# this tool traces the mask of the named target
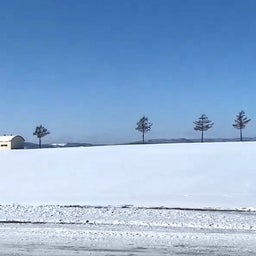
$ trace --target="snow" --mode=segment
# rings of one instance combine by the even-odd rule
[[[1,252],[5,255],[28,255],[32,256],[41,255],[89,255],[93,256],[106,255],[150,255],[154,256],[167,255],[212,255],[243,256],[256,255],[256,212],[222,211],[155,209],[139,207],[96,207],[66,206],[27,206],[14,204],[0,207],[0,244]]]
[[[256,149],[256,142],[208,143],[145,145],[101,146],[95,147],[63,148],[4,151],[0,151],[1,166],[0,173],[1,177],[0,184],[1,204],[43,205],[56,204],[63,205],[114,205],[159,206],[195,208],[216,208],[227,209],[256,208],[256,167],[255,163]]]
[[[0,222],[9,223],[36,223],[69,224],[82,224],[102,226],[110,225],[115,226],[134,227],[167,228],[185,228],[189,229],[194,228],[199,229],[222,230],[226,231],[231,230],[256,231],[256,212],[241,211],[199,210],[190,210],[170,209],[156,208],[134,207],[117,207],[109,206],[105,207],[73,206],[48,205],[42,206],[28,206],[15,204],[13,205],[2,205],[0,208]]]
[[[101,227],[97,226],[79,225],[43,225],[33,224],[19,225],[5,224],[0,227],[0,245],[2,254],[8,256],[18,255],[23,256],[53,255],[66,256],[80,255],[87,256],[110,256],[124,256],[133,255],[140,256],[187,255],[194,256],[203,255],[220,256],[218,255],[233,256],[253,256],[256,252],[256,245],[255,233],[241,232],[207,232],[204,230],[168,229],[162,229],[156,230],[148,228],[129,230],[124,230],[123,227],[111,227],[107,226]]]
[[[3,142],[8,142],[13,141],[11,140],[17,136],[20,136],[18,135],[3,135],[5,136],[0,136],[0,141]]]

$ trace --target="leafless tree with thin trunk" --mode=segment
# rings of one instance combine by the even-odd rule
[[[137,130],[142,133],[142,141],[143,145],[145,142],[144,138],[145,134],[146,133],[150,131],[151,129],[151,127],[153,124],[149,122],[147,117],[143,116],[137,123],[137,125],[136,130]]]
[[[215,124],[210,120],[209,120],[207,116],[204,114],[202,114],[201,117],[199,117],[197,121],[193,122],[195,125],[194,130],[199,131],[201,131],[201,141],[203,144],[204,140],[204,132],[211,128]]]
[[[44,127],[41,125],[39,126],[37,126],[34,133],[32,134],[38,137],[37,138],[39,139],[39,148],[41,148],[41,141],[42,137],[46,136],[46,135],[50,134],[50,131],[49,131]]]
[[[245,129],[246,125],[252,120],[250,119],[249,119],[245,116],[245,112],[243,110],[239,112],[237,116],[236,114],[236,119],[234,120],[235,122],[233,125],[233,127],[240,130],[240,141],[243,141],[243,134],[242,130]]]

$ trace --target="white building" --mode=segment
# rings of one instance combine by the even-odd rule
[[[0,150],[4,150],[19,149],[24,149],[24,143],[25,139],[21,136],[17,135],[10,135],[6,136],[0,136]]]

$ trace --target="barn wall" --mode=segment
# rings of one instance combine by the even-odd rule
[[[24,141],[22,137],[18,136],[17,136],[13,138],[11,142],[11,149],[24,149]]]

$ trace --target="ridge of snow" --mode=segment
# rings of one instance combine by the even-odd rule
[[[99,225],[112,225],[139,226],[154,227],[193,228],[225,230],[233,230],[256,231],[256,213],[248,212],[243,213],[235,211],[230,212],[224,211],[201,211],[195,210],[191,211],[185,210],[161,209],[155,209],[131,207],[130,208],[110,207],[103,207],[99,208],[91,207],[72,207],[51,205],[45,206],[24,206],[15,204],[13,205],[2,205],[0,208],[0,222],[5,223],[39,223],[44,224],[48,223],[57,224],[76,224]]]

